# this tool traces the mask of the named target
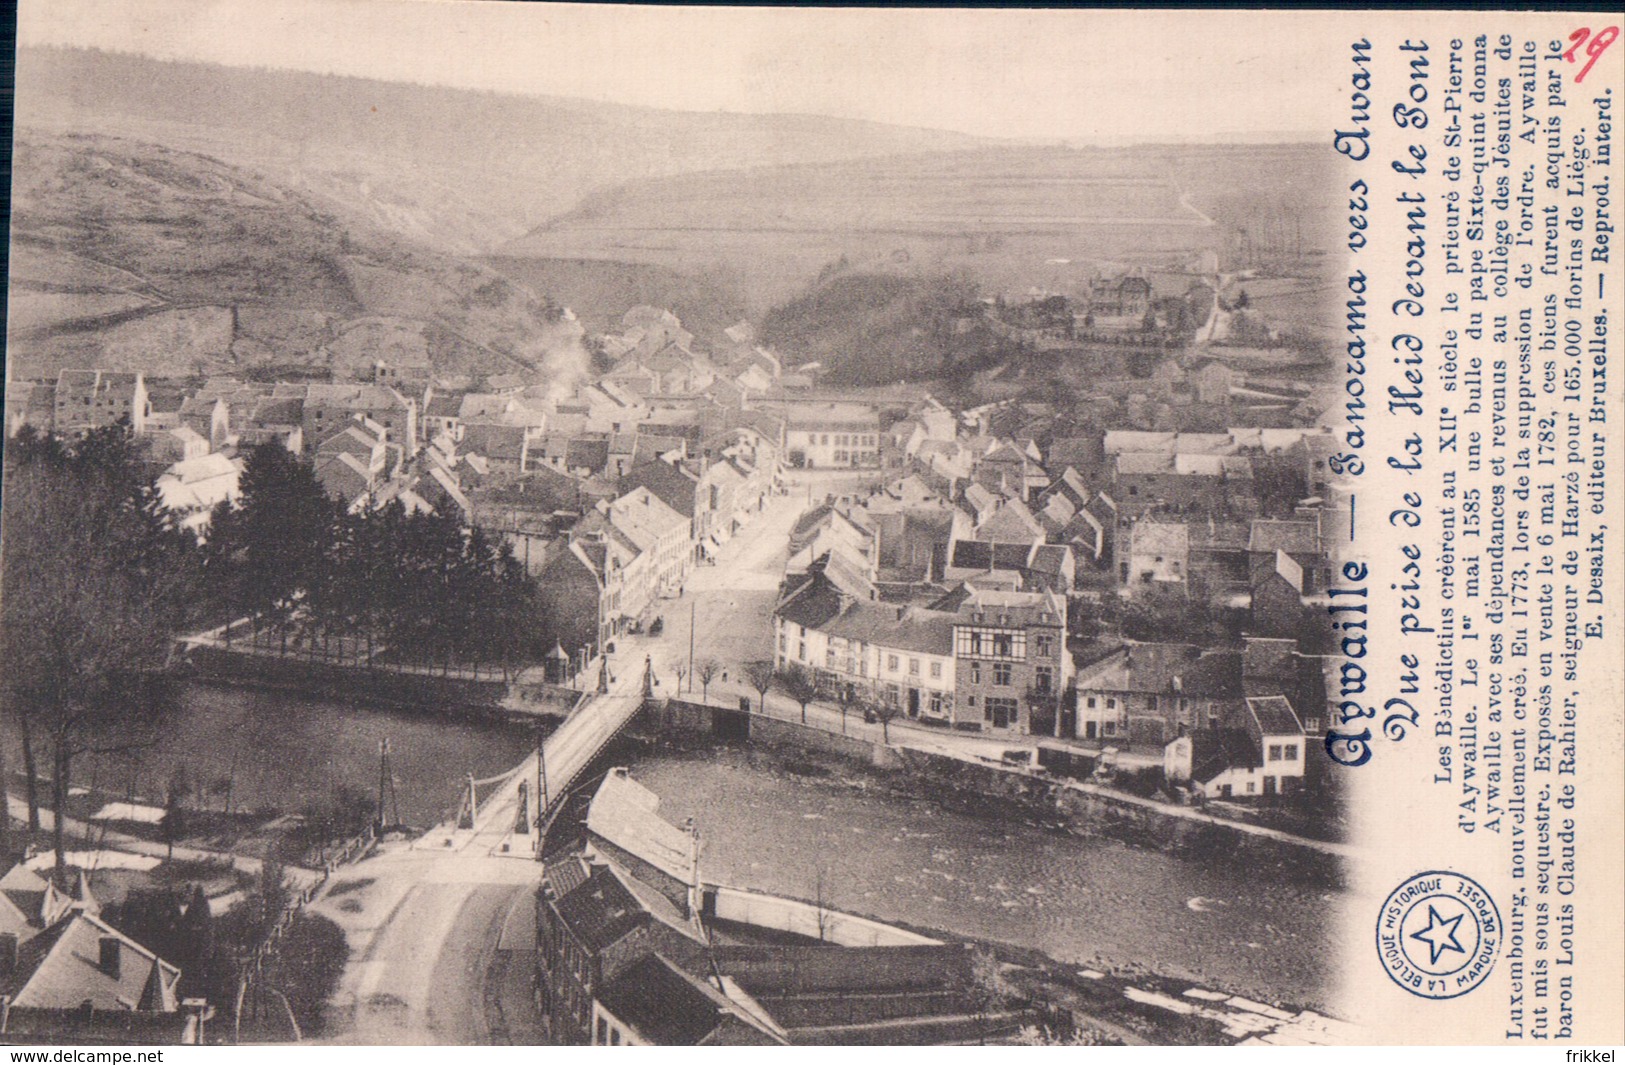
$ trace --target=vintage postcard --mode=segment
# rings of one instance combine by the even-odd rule
[[[19,14],[0,540],[0,1042],[52,1045],[1511,1045],[1588,1054],[1625,1040],[1625,743],[1619,119],[1625,20],[1613,13],[747,8],[397,0],[24,0]]]

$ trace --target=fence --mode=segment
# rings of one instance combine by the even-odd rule
[[[302,910],[316,898],[337,870],[366,856],[375,846],[377,841],[374,826],[369,827],[344,842],[316,869],[316,879],[291,892],[282,911],[257,945],[240,962],[239,984],[232,1016],[234,1043],[239,1041],[243,1010],[245,1001],[253,1001],[257,1009],[257,1000],[248,1000],[256,981],[262,978],[266,967],[275,962],[285,939]],[[285,999],[283,1003],[298,1039],[300,1034],[297,1021]]]

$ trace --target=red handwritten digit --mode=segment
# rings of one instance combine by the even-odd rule
[[[1572,42],[1571,46],[1564,54],[1565,60],[1571,63],[1577,62],[1576,54],[1584,44],[1588,60],[1575,78],[1576,85],[1581,83],[1599,58],[1619,37],[1621,29],[1617,26],[1610,26],[1600,31],[1593,36],[1587,26],[1577,29],[1569,35],[1568,40]]]
[[[1590,30],[1586,26],[1573,31],[1567,39],[1572,42],[1570,47],[1563,55],[1564,59],[1571,63],[1576,62],[1575,55],[1580,47],[1590,35]]]

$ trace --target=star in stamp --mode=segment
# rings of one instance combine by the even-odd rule
[[[1422,998],[1451,999],[1468,993],[1487,979],[1501,948],[1502,926],[1498,909],[1487,891],[1472,878],[1450,871],[1427,871],[1408,878],[1390,893],[1379,912],[1376,933],[1377,952],[1387,974],[1397,985]]]

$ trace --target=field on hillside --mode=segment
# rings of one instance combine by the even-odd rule
[[[746,315],[741,298],[716,276],[690,276],[648,264],[585,259],[569,260],[531,258],[489,257],[483,263],[518,284],[573,310],[590,333],[619,332],[621,317],[634,306],[647,305],[671,309],[695,335],[714,345],[722,331]]]
[[[298,72],[232,68],[78,49],[24,48],[17,53],[17,126],[133,137],[252,168],[301,195],[394,233],[460,253],[482,253],[573,207],[594,190],[631,179],[703,169],[842,159],[964,147],[985,142],[966,135],[818,116],[678,112],[561,98],[528,97]]]
[[[636,181],[590,196],[581,205],[502,249],[505,262],[527,257],[593,259],[653,266],[734,286],[754,316],[802,292],[815,278],[833,269],[872,273],[964,273],[988,291],[1070,290],[1108,263],[1165,267],[1211,251],[1229,269],[1305,259],[1330,246],[1321,221],[1336,192],[1321,153],[1305,146],[1191,147],[1112,149],[1017,148],[922,154],[898,158],[710,172]]]
[[[293,367],[344,372],[370,366],[372,360],[426,356],[443,375],[476,375],[548,367],[562,374],[578,372],[584,361],[576,324],[561,320],[556,306],[488,270],[326,212],[292,190],[217,160],[129,139],[22,131],[15,147],[9,370],[18,378],[51,377],[65,367],[100,367],[174,376]],[[370,329],[365,351],[357,352],[351,324],[389,316],[391,327]]]

